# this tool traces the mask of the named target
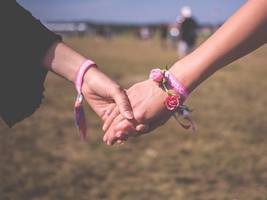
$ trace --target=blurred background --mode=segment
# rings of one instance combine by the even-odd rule
[[[73,120],[72,107],[75,91],[71,84],[51,73],[47,76],[45,98],[42,105],[34,115],[10,129],[1,121],[0,126],[0,200],[56,200],[60,199],[95,200],[101,199],[114,200],[130,200],[201,199],[205,200],[220,199],[253,199],[262,200],[267,199],[267,139],[266,134],[267,126],[266,109],[267,97],[263,92],[267,86],[266,77],[266,58],[267,49],[266,45],[253,53],[223,69],[199,87],[191,96],[188,103],[194,110],[193,114],[199,129],[195,135],[183,130],[171,119],[167,124],[144,137],[132,140],[121,146],[107,147],[102,142],[101,122],[87,105],[86,111],[90,134],[86,142],[81,142]],[[190,52],[204,41],[230,16],[243,4],[246,0],[204,0],[200,1],[186,0],[141,0],[48,0],[44,1],[26,0],[17,1],[44,23],[49,29],[62,35],[66,43],[81,53],[96,61],[102,69],[126,88],[139,81],[145,80],[151,68],[173,63]]]

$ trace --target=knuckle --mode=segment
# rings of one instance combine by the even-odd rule
[[[119,85],[115,85],[113,88],[114,93],[116,94],[120,94],[124,92],[123,88]]]
[[[141,110],[139,110],[134,113],[135,117],[135,119],[139,122],[143,122],[145,119],[145,113]]]

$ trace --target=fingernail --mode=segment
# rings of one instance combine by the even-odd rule
[[[122,132],[118,132],[117,134],[116,132],[116,137],[121,137],[122,136]]]
[[[141,132],[145,132],[149,130],[149,126],[147,125],[145,125],[141,124],[143,125],[139,125],[136,127],[136,131]]]
[[[103,142],[106,142],[106,138],[104,136],[103,138]]]
[[[103,131],[105,132],[107,128],[107,125],[105,123],[102,128]]]
[[[126,118],[129,119],[133,119],[134,117],[132,112],[130,111],[125,111],[124,113]]]
[[[141,131],[145,128],[144,125],[137,125],[136,130],[136,131],[140,132]]]

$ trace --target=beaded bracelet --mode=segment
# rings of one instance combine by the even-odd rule
[[[149,78],[158,83],[161,88],[168,94],[168,96],[165,101],[165,105],[168,110],[173,112],[173,116],[176,120],[183,128],[187,129],[192,128],[193,131],[195,131],[196,127],[194,122],[191,117],[190,114],[192,112],[184,103],[187,97],[188,97],[188,93],[186,88],[182,83],[177,80],[173,74],[169,71],[167,66],[165,66],[165,67],[161,69],[157,68],[151,70]],[[189,123],[185,124],[179,119],[181,118],[187,121]]]

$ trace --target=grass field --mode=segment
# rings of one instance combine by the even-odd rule
[[[75,92],[71,84],[51,74],[47,77],[45,99],[40,109],[31,117],[18,124],[13,129],[9,129],[0,121],[0,200],[142,200],[224,200],[267,200],[267,132],[267,96],[266,92],[267,84],[267,45],[245,58],[234,63],[218,73],[199,87],[192,95],[189,101],[189,105],[194,108],[194,116],[198,126],[198,133],[194,135],[182,130],[172,119],[164,126],[144,137],[133,140],[121,146],[107,147],[102,142],[101,123],[87,105],[88,123],[90,127],[90,136],[86,142],[81,142],[73,123],[72,106]],[[138,81],[145,79],[149,71],[153,67],[165,64],[171,65],[177,58],[175,51],[171,49],[161,50],[159,40],[143,41],[127,37],[119,37],[112,40],[106,40],[102,38],[65,38],[67,43],[82,53],[97,61],[102,69],[126,87]]]

